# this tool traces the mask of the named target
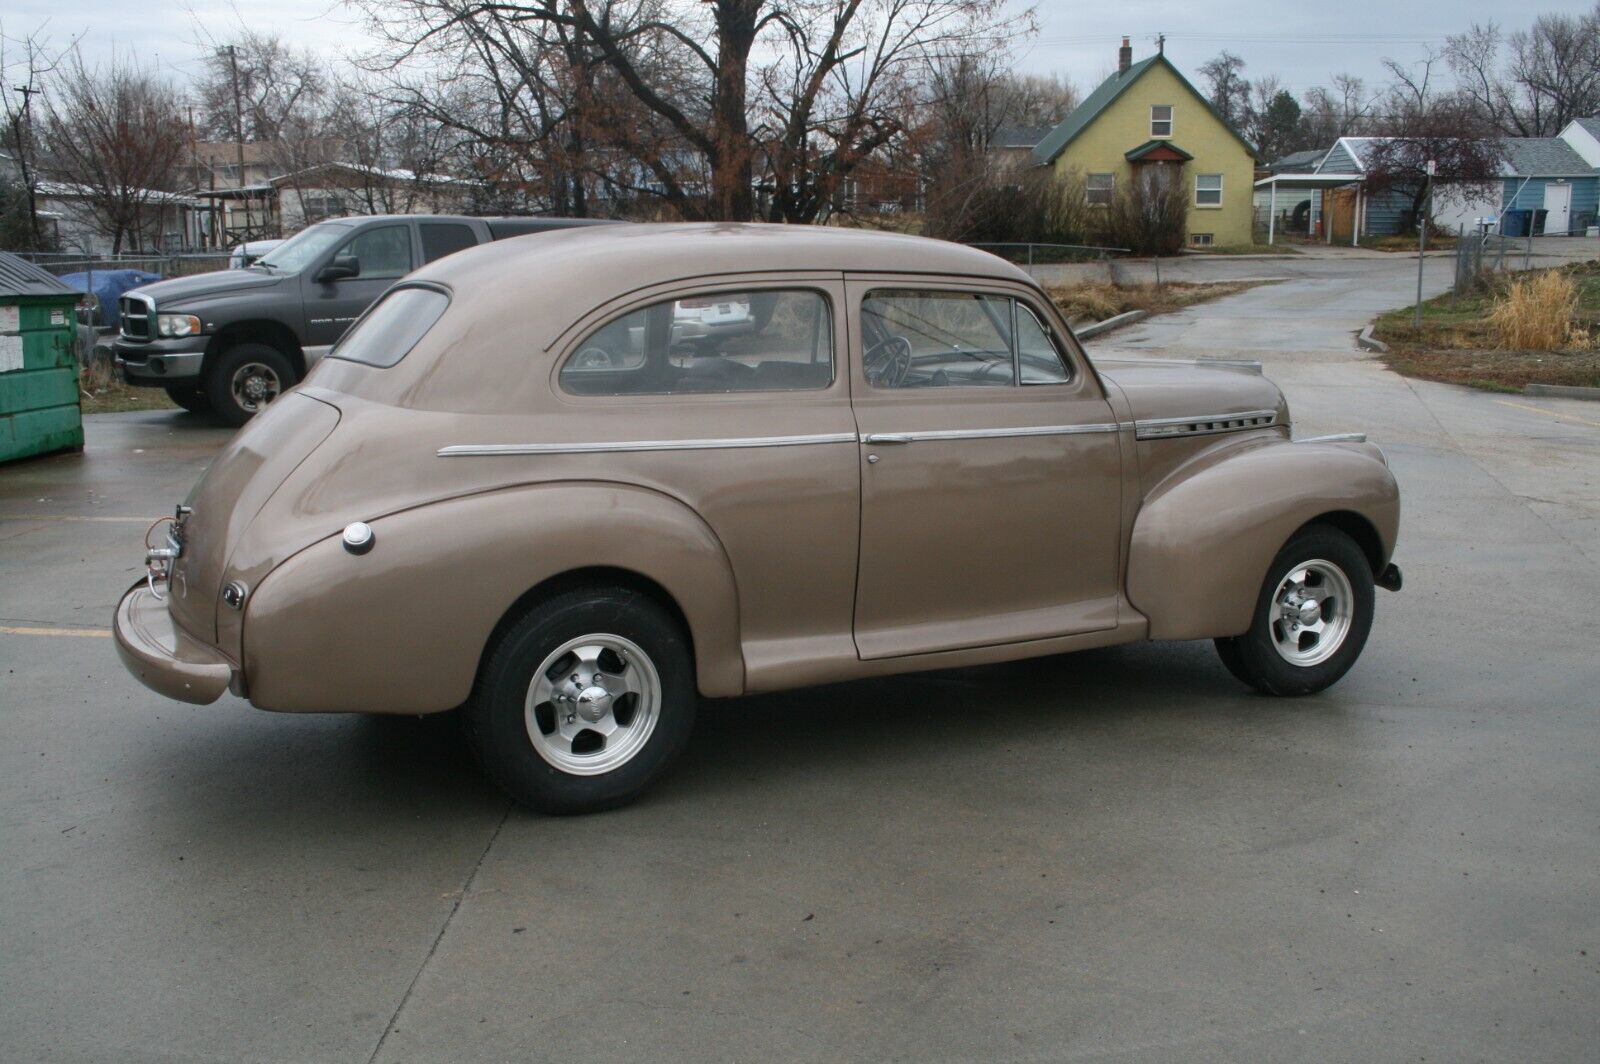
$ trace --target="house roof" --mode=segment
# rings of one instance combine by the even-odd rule
[[[1016,126],[998,128],[990,139],[991,147],[1017,149],[1032,149],[1049,135],[1054,126]]]
[[[1578,125],[1600,141],[1600,114],[1586,117],[1575,119],[1576,124]]]
[[[1593,177],[1596,172],[1569,144],[1559,138],[1504,138],[1501,143],[1505,154],[1502,170],[1504,177]],[[1371,145],[1390,138],[1374,137],[1343,137],[1337,142],[1345,147],[1359,170],[1365,171],[1367,166],[1366,152]]]
[[[1131,65],[1127,70],[1114,73],[1103,82],[1033,149],[1034,162],[1041,164],[1051,163],[1090,125],[1145,73],[1156,66],[1164,66],[1255,158],[1257,150],[1225,120],[1163,54],[1159,53]]]
[[[1125,158],[1132,162],[1150,158],[1166,161],[1173,161],[1167,156],[1173,156],[1186,161],[1194,159],[1193,155],[1166,139],[1152,139],[1125,153]]]
[[[1509,172],[1515,176],[1545,177],[1558,176],[1578,177],[1593,176],[1596,171],[1565,141],[1555,137],[1545,138],[1507,138],[1504,142]]]
[[[79,291],[36,265],[16,255],[6,252],[0,252],[0,296],[47,295],[78,295]]]
[[[1318,148],[1288,154],[1268,164],[1268,169],[1274,173],[1313,173],[1330,149]]]

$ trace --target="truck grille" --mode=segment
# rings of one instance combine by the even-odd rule
[[[124,295],[119,299],[120,327],[121,335],[128,340],[141,341],[150,341],[153,337],[154,317],[152,304],[143,297]]]

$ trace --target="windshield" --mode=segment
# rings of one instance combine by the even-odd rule
[[[304,270],[338,243],[348,237],[350,226],[344,223],[324,222],[310,227],[276,247],[259,259],[255,265],[269,267],[274,271],[294,273]]]

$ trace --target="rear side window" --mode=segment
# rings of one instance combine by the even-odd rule
[[[420,232],[423,249],[424,262],[429,263],[460,250],[475,246],[477,242],[472,230],[469,226],[453,223],[420,223]]]
[[[654,304],[609,322],[586,337],[562,366],[559,377],[562,390],[579,395],[693,394],[826,389],[833,381],[832,323],[827,301],[820,293],[806,290],[730,290],[696,295]]]
[[[329,352],[329,356],[382,368],[395,366],[436,323],[449,304],[449,298],[442,292],[432,288],[404,287],[390,290]]]

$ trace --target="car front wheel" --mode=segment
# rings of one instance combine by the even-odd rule
[[[1260,590],[1251,627],[1241,636],[1215,640],[1221,660],[1236,678],[1264,693],[1285,696],[1315,693],[1335,684],[1357,660],[1370,632],[1374,606],[1374,580],[1371,565],[1362,549],[1348,534],[1329,526],[1313,525],[1296,534],[1274,559]]]
[[[561,594],[537,606],[506,630],[491,647],[463,720],[470,745],[489,777],[517,802],[535,811],[563,814],[601,811],[631,801],[659,778],[684,747],[693,726],[696,698],[689,641],[676,620],[643,593],[620,589],[575,591]]]

